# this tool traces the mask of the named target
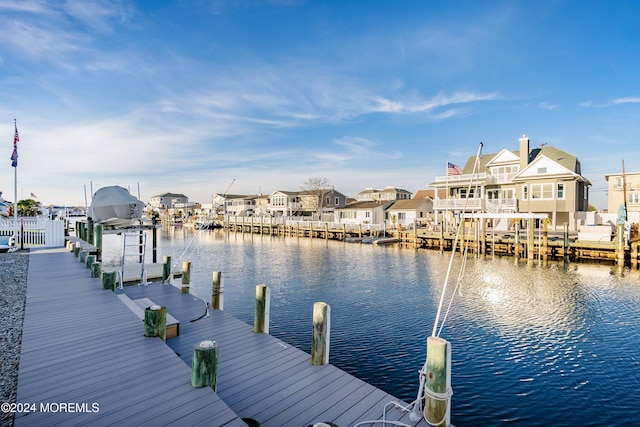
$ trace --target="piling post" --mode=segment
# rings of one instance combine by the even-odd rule
[[[191,266],[191,262],[187,260],[188,261],[183,261],[182,267],[181,290],[181,294],[188,294],[190,289],[190,278]]]
[[[92,263],[90,268],[91,270],[91,276],[92,278],[96,278],[101,277],[101,263],[96,261]]]
[[[87,269],[91,268],[92,264],[96,261],[96,256],[94,255],[88,255],[86,256],[85,265]]]
[[[563,244],[563,256],[564,264],[567,264],[569,260],[569,238],[568,223],[564,223]]]
[[[313,325],[312,338],[311,361],[313,365],[326,365],[329,361],[330,335],[330,306],[323,302],[315,302],[313,310]]]
[[[164,306],[155,305],[145,308],[144,315],[144,337],[160,337],[164,341],[166,341],[166,307]]]
[[[535,247],[534,243],[535,231],[535,225],[534,218],[528,218],[528,238],[527,245],[528,243],[527,256],[529,263],[533,262],[535,254]]]
[[[325,224],[325,240],[328,240],[329,236],[329,226],[327,221]]]
[[[208,386],[212,388],[214,392],[217,392],[217,375],[218,353],[218,345],[215,341],[205,340],[194,345],[192,349],[192,361],[191,384],[194,388],[200,388]]]
[[[480,253],[484,256],[482,257],[486,257],[486,248],[487,220],[483,218],[480,219],[481,223],[480,231],[481,235],[481,248]]]
[[[163,261],[162,279],[162,283],[166,282],[164,281],[170,282],[171,280],[171,256],[164,256]]]
[[[94,240],[94,223],[92,219],[88,219],[87,224],[87,242],[93,244]]]
[[[81,245],[80,242],[76,242],[73,249],[74,256],[78,257],[80,253],[81,249]]]
[[[631,267],[634,269],[638,269],[638,252],[639,254],[638,248],[639,242],[635,242],[631,243]]]
[[[542,254],[543,266],[547,267],[548,257],[548,229],[549,223],[548,218],[544,218],[546,219],[543,219],[543,224],[542,247]]]
[[[444,220],[440,227],[440,234],[439,239],[440,253],[443,253],[444,251],[444,233],[445,223]]]
[[[520,250],[520,225],[519,221],[515,223],[515,235],[514,254],[515,264],[517,265],[519,260]]]
[[[255,313],[254,316],[254,333],[269,333],[270,302],[270,290],[266,285],[262,284],[256,287]]]
[[[424,414],[426,420],[431,426],[444,427],[450,425],[451,385],[451,350],[449,342],[439,337],[431,336],[427,338],[427,353],[426,392]]]
[[[97,261],[101,262],[102,261],[103,239],[103,225],[101,224],[95,224],[94,241],[94,246],[96,246],[97,250]]]
[[[214,310],[223,310],[223,289],[221,279],[221,272],[215,270],[212,277],[212,289],[211,308]]]
[[[88,251],[86,250],[81,250],[79,253],[78,257],[78,261],[81,263],[86,264],[86,260],[88,253]]]
[[[157,231],[158,229],[154,222],[154,226],[152,230],[152,263],[156,264],[157,260]]]
[[[617,247],[616,251],[617,265],[619,267],[623,267],[625,262],[625,248],[624,227],[624,223],[618,223],[617,226]]]
[[[118,279],[118,273],[117,271],[114,271],[110,272],[103,272],[102,275],[102,289],[105,290],[110,290],[114,292],[115,292],[116,286]]]

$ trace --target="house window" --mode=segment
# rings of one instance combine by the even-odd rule
[[[406,213],[404,212],[399,212],[398,215],[398,220],[399,222],[402,221],[406,220]]]
[[[531,200],[548,200],[553,199],[553,187],[551,183],[545,184],[531,184]]]
[[[617,177],[616,180],[616,187],[618,188],[622,188],[623,186],[623,178],[621,177]]]
[[[565,199],[564,183],[559,183],[557,186],[557,199],[563,200],[564,199]]]
[[[339,197],[335,197],[335,204],[337,207],[340,203],[339,202]]]
[[[628,203],[632,204],[636,204],[640,203],[640,194],[635,193],[633,194],[629,194],[628,197]]]
[[[365,218],[369,218],[371,217],[371,213],[370,211],[366,211],[365,214]]]
[[[528,186],[526,185],[524,185],[522,189],[523,189],[523,191],[522,196],[523,200],[528,200]]]

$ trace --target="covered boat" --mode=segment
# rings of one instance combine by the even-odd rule
[[[110,186],[101,188],[94,193],[89,214],[95,222],[116,228],[124,228],[133,225],[133,222],[141,218],[143,213],[144,203],[130,194],[128,190],[119,186]]]

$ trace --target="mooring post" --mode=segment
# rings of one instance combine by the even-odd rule
[[[547,267],[548,257],[548,231],[549,221],[546,217],[543,221],[543,225],[542,248],[542,254],[543,266]]]
[[[631,255],[630,253],[631,259],[631,267],[634,269],[638,269],[638,246],[639,242],[635,242],[631,243]]]
[[[162,279],[162,283],[166,282],[171,282],[171,256],[164,256],[163,261]]]
[[[114,292],[116,288],[118,279],[118,273],[117,271],[113,271],[111,272],[103,272],[102,275],[102,289],[105,290],[110,290]]]
[[[92,219],[88,219],[87,224],[87,242],[93,244],[94,240],[94,224]]]
[[[518,264],[520,248],[520,224],[518,220],[515,224],[515,235],[514,256],[516,266]]]
[[[86,260],[88,253],[88,251],[86,250],[82,250],[79,252],[78,261],[81,263],[86,264]]]
[[[534,243],[535,231],[535,225],[534,218],[528,218],[528,242],[527,257],[530,264],[533,261],[535,256],[535,247]]]
[[[222,274],[218,271],[214,271],[212,278],[212,287],[211,308],[214,310],[223,310],[223,289],[221,279]]]
[[[616,249],[617,265],[619,267],[623,267],[625,262],[625,246],[624,227],[624,223],[618,223],[617,226],[617,251]]]
[[[101,277],[101,263],[96,261],[91,264],[91,276],[92,278],[96,278]]]
[[[91,268],[92,264],[96,261],[96,256],[94,255],[87,255],[86,258],[85,262],[85,266],[87,269]]]
[[[154,223],[154,226],[152,230],[152,263],[156,264],[157,260],[157,232],[158,228]]]
[[[269,333],[270,302],[270,290],[266,285],[262,284],[256,287],[255,311],[254,318],[254,333]]]
[[[94,246],[96,246],[97,250],[97,261],[102,261],[103,239],[103,225],[101,224],[96,224],[95,226],[94,239]]]
[[[145,308],[144,315],[144,337],[160,337],[164,341],[166,341],[166,310],[165,306],[155,305]]]
[[[564,230],[563,251],[563,256],[564,264],[567,264],[569,260],[569,238],[568,223],[564,223]]]
[[[191,383],[194,388],[200,388],[210,386],[217,393],[217,374],[218,352],[218,345],[215,341],[209,340],[205,340],[194,345],[192,349],[192,362]]]
[[[181,294],[188,294],[190,289],[190,278],[191,266],[191,262],[187,260],[183,262],[182,267],[182,274],[181,283],[182,285],[181,290]]]
[[[323,302],[315,302],[313,310],[313,323],[312,340],[311,361],[313,365],[326,365],[329,361],[330,337],[330,306]]]
[[[426,390],[424,414],[427,422],[432,426],[443,427],[450,425],[451,385],[451,350],[449,342],[439,337],[431,336],[427,338],[427,355]]]
[[[81,249],[81,243],[76,241],[73,250],[74,256],[78,257],[80,253]]]

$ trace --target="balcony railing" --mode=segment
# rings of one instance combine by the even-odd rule
[[[447,199],[440,199],[434,200],[433,210],[468,210],[483,211],[491,213],[512,212],[518,212],[518,203],[517,199],[508,199],[504,200],[498,199],[494,199],[490,200],[482,198],[470,198],[466,199],[452,198]]]
[[[468,180],[477,181],[486,181],[488,174],[485,172],[481,173],[456,175],[436,176],[434,181],[443,183],[448,182],[454,182],[452,183],[463,181],[470,181]]]

